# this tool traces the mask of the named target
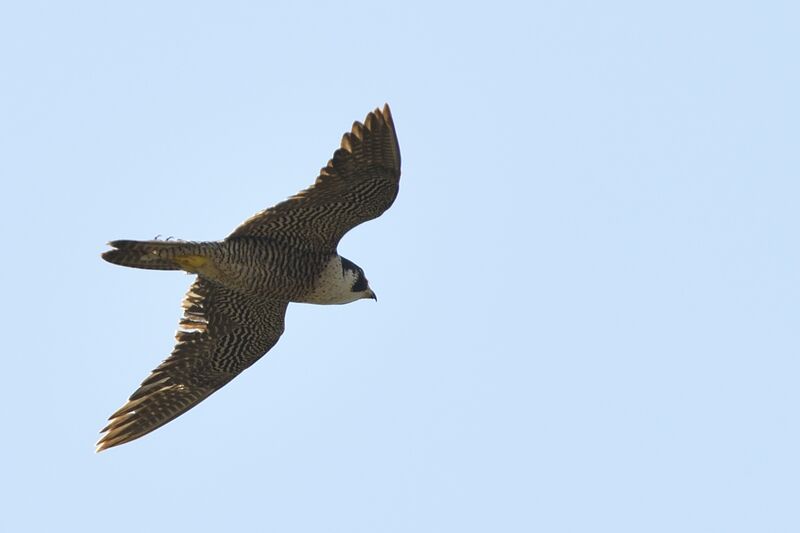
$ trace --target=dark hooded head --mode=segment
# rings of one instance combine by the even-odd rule
[[[360,296],[360,298],[370,298],[377,300],[375,293],[370,289],[368,281],[364,274],[363,269],[347,259],[342,257],[342,275],[347,279],[352,279],[351,292]]]

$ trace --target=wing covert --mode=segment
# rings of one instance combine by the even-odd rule
[[[146,378],[124,406],[110,416],[108,425],[101,431],[103,435],[97,444],[97,452],[134,440],[154,430],[186,412],[220,388],[264,355],[277,342],[283,331],[285,313],[288,303],[255,298],[233,291],[203,277],[198,277],[183,300],[184,313],[176,335],[176,344],[170,356],[165,360]]]
[[[237,228],[228,238],[249,237],[277,237],[325,251],[334,251],[341,237],[353,227],[379,216],[391,206],[398,193],[401,163],[399,146],[390,110],[388,105],[369,113],[363,123],[355,122],[350,132],[344,134],[340,145],[313,185],[284,201],[253,216]]]

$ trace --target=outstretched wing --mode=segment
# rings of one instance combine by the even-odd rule
[[[157,367],[133,394],[124,406],[111,415],[109,424],[102,430],[104,434],[97,444],[97,452],[134,440],[160,427],[193,407],[223,386],[265,354],[278,340],[284,329],[284,319],[288,302],[266,300],[243,295],[202,277],[198,277],[183,300],[184,313],[176,335],[177,343],[171,355]]]
[[[378,109],[368,114],[363,124],[355,121],[351,131],[343,136],[340,149],[336,151],[313,185],[285,201],[254,215],[235,230],[228,238],[249,237],[281,237],[291,242],[305,244],[324,251],[334,251],[341,237],[348,231],[359,224],[378,217],[392,205],[398,192],[400,173],[400,151],[390,110],[387,103],[382,110]]]

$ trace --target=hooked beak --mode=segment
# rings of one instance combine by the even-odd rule
[[[377,297],[374,291],[370,290],[370,295],[369,297],[377,302]]]

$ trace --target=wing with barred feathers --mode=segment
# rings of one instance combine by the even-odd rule
[[[200,276],[191,287],[183,302],[184,312],[176,337],[177,342],[171,355],[157,367],[133,394],[127,403],[109,418],[109,424],[100,432],[104,434],[97,444],[98,451],[132,441],[162,426],[190,409],[219,389],[260,358],[277,342],[283,331],[285,314],[288,302],[267,300],[243,295]]]
[[[391,206],[398,193],[400,173],[400,149],[388,103],[382,110],[378,109],[368,114],[363,123],[355,122],[350,133],[344,133],[340,146],[313,185],[290,198],[253,216],[236,229],[228,238],[251,237],[281,237],[290,241],[304,243],[322,251],[334,251],[341,237],[353,227],[379,216]]]

